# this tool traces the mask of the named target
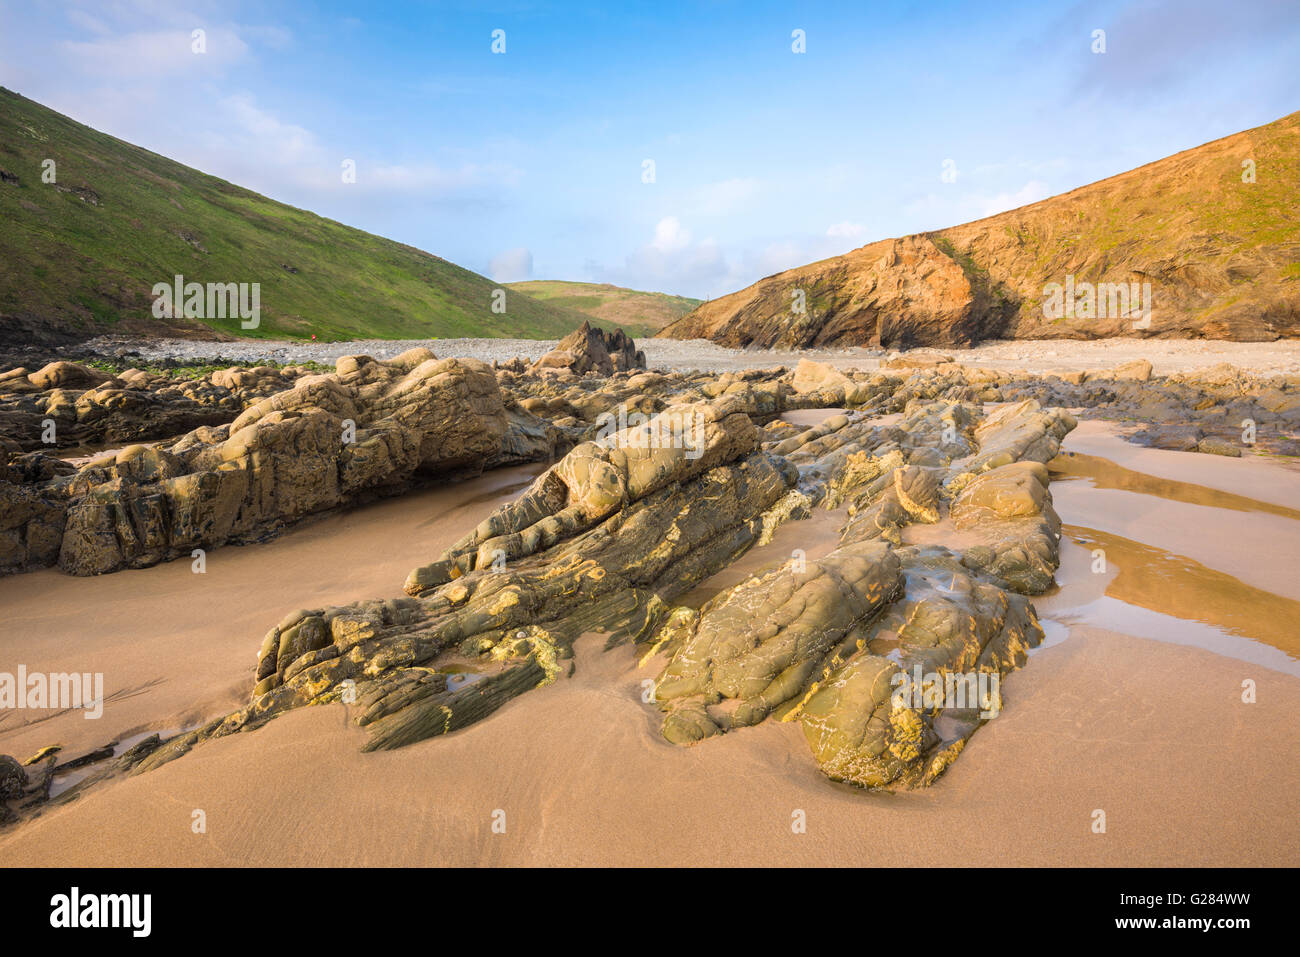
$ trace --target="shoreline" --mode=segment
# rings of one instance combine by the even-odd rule
[[[1173,339],[1005,340],[984,342],[967,349],[921,349],[898,352],[862,347],[792,351],[730,349],[705,340],[640,339],[635,344],[646,353],[648,367],[684,371],[733,371],[796,364],[804,358],[841,368],[876,369],[891,356],[944,354],[965,366],[1043,373],[1108,369],[1139,358],[1151,361],[1155,376],[1194,371],[1226,362],[1258,375],[1300,374],[1300,339],[1254,342]],[[83,344],[83,348],[106,356],[135,353],[148,362],[164,359],[208,362],[218,358],[241,362],[271,361],[282,364],[311,361],[330,364],[343,355],[366,354],[380,359],[393,357],[413,347],[427,347],[440,356],[505,362],[519,356],[532,362],[554,348],[558,340],[492,339],[354,340],[328,343],[293,341],[255,340],[222,341],[102,337]]]

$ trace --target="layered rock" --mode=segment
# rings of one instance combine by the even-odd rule
[[[621,328],[610,333],[585,321],[577,330],[560,340],[555,349],[538,359],[533,365],[534,370],[557,370],[581,376],[591,373],[608,376],[614,373],[646,368],[646,360],[643,352],[636,350],[634,342]]]
[[[929,784],[951,763],[981,724],[1001,711],[1000,676],[1025,665],[1028,651],[1044,637],[1029,600],[983,580],[968,569],[959,554],[943,548],[901,549],[902,575],[906,583],[903,596],[830,661],[800,706],[797,715],[815,760],[828,777],[865,787],[905,787]]]
[[[173,437],[202,425],[218,425],[232,421],[250,402],[289,388],[306,370],[263,367],[222,369],[195,379],[176,378],[140,370],[128,370],[115,376],[67,361],[56,361],[31,374],[21,367],[0,375],[0,438],[23,450],[51,451],[88,445],[121,444]]]
[[[736,401],[723,400],[713,404],[684,405],[665,410],[645,424],[623,430],[596,441],[581,444],[538,478],[520,498],[492,515],[452,548],[443,561],[414,571],[405,586],[407,593],[416,595],[479,568],[532,555],[598,523],[627,504],[674,483],[679,483],[758,449],[759,432]]]
[[[647,638],[669,614],[669,602],[733,560],[757,540],[765,514],[795,480],[795,470],[758,447],[757,431],[747,417],[724,403],[696,411],[705,423],[700,455],[687,458],[681,446],[646,447],[642,430],[624,432],[605,444],[579,446],[542,476],[520,500],[497,511],[470,536],[430,565],[412,572],[405,589],[413,597],[293,611],[268,633],[261,648],[252,702],[244,709],[163,746],[140,765],[146,769],[182,754],[197,741],[254,727],[289,708],[340,700],[356,707],[355,720],[369,732],[367,749],[395,747],[459,728],[490,713],[510,698],[557,678],[577,636],[593,629],[608,632],[610,644]],[[481,677],[471,684],[457,684],[467,660]]]
[[[294,610],[267,634],[260,650],[252,701],[240,711],[164,743],[137,762],[137,772],[173,760],[202,740],[251,729],[290,708],[340,701],[368,734],[366,750],[396,747],[466,727],[522,693],[560,678],[579,634],[606,632],[607,647],[635,640],[671,657],[655,686],[668,740],[684,744],[775,717],[801,720],[815,760],[832,777],[871,787],[909,786],[931,782],[1001,702],[986,695],[968,705],[914,703],[892,694],[901,670],[914,664],[939,675],[967,671],[999,676],[1019,666],[1042,635],[1027,599],[953,549],[892,544],[873,525],[816,562],[796,560],[724,592],[698,612],[671,603],[757,542],[797,483],[825,483],[762,445],[763,436],[733,399],[677,408],[641,426],[579,446],[437,560],[412,572],[404,586],[409,597]],[[1031,466],[1033,460],[983,468],[1005,450],[1045,455],[1071,422],[1027,402],[985,424],[972,409],[941,401],[911,409],[902,440],[878,430],[876,448],[890,444],[875,480],[853,488],[863,508],[886,498],[903,511],[901,521],[939,522],[949,496],[941,481]],[[970,493],[961,513],[993,508],[995,520],[1021,520],[1033,509]],[[940,440],[934,465],[908,465],[926,436]],[[698,443],[685,442],[674,411],[703,421]],[[1026,492],[1039,511],[1049,500],[1044,493]],[[997,447],[975,448],[969,440],[980,435]],[[820,439],[849,427],[837,422]]]
[[[57,562],[66,521],[66,495],[51,485],[75,470],[67,464],[39,453],[18,454],[16,450],[0,448],[0,575],[51,565]]]
[[[815,562],[797,556],[780,568],[744,582],[710,601],[699,613],[684,611],[657,637],[657,649],[673,655],[656,683],[656,700],[666,713],[662,733],[673,743],[689,744],[775,716],[801,722],[814,757],[826,775],[866,787],[904,787],[930,783],[951,762],[974,731],[1001,707],[994,690],[1002,675],[1020,666],[1043,635],[1026,596],[1046,589],[1058,562],[1059,523],[1051,509],[1042,457],[1052,457],[1074,421],[1066,414],[1027,403],[1005,408],[972,429],[978,410],[937,401],[912,407],[899,429],[903,442],[881,429],[864,436],[867,446],[830,474],[804,470],[813,480],[839,484],[838,500],[853,499],[838,548]],[[961,530],[976,529],[981,534],[962,549],[906,546],[901,533],[909,524],[950,521]],[[903,693],[914,671],[926,681],[970,686],[973,700]],[[850,427],[831,420],[802,449]]]
[[[358,356],[339,359],[336,373],[310,377],[247,408],[228,428],[196,430],[167,448],[132,447],[117,453],[112,463],[85,469],[75,479],[89,487],[69,508],[59,565],[69,573],[85,575],[151,564],[191,551],[263,535],[286,523],[407,482],[418,472],[477,471],[483,460],[499,452],[508,423],[495,379],[485,365],[469,360],[439,360],[426,350],[413,350],[385,363]]]
[[[563,435],[520,408],[507,411],[492,371],[474,360],[439,360],[427,350],[413,350],[385,363],[358,356],[340,358],[335,373],[305,377],[292,387],[253,403],[228,425],[198,428],[173,443],[151,447],[132,445],[73,472],[65,466],[42,472],[31,463],[53,461],[40,455],[20,469],[12,462],[0,477],[0,497],[6,505],[0,523],[0,570],[13,571],[49,564],[55,557],[66,572],[85,575],[143,566],[229,543],[257,540],[306,515],[403,489],[430,477],[475,474],[485,466],[552,458],[563,445]]]
[[[1126,369],[1043,376],[989,372],[983,378],[991,388],[991,397],[1003,400],[1033,399],[1044,405],[1086,409],[1090,417],[1114,420],[1137,426],[1131,440],[1163,449],[1237,455],[1254,448],[1278,454],[1300,455],[1300,375],[1258,376],[1226,365],[1165,377],[1147,374],[1147,368],[1130,366]]]
[[[920,345],[958,345],[1001,336],[1010,315],[1009,305],[976,274],[968,272],[946,249],[928,236],[916,235],[874,243],[838,258],[768,277],[745,290],[704,304],[657,334],[663,338],[705,338],[730,347],[823,348],[862,345],[908,348]]]
[[[87,555],[119,549],[124,561],[142,561],[252,514],[254,530],[432,475],[555,454],[566,440],[578,443],[516,499],[406,578],[403,597],[296,608],[263,637],[247,706],[112,765],[115,770],[148,770],[210,738],[252,729],[291,708],[339,702],[367,733],[367,749],[390,748],[463,728],[516,697],[571,672],[573,642],[584,633],[603,632],[608,646],[636,642],[641,660],[656,662],[655,698],[666,739],[685,746],[769,720],[798,721],[814,761],[827,776],[867,788],[905,788],[932,783],[1001,706],[999,683],[1043,637],[1030,600],[1051,586],[1059,558],[1060,522],[1052,507],[1048,467],[1076,420],[1044,399],[1170,416],[1201,402],[1272,403],[1284,423],[1297,383],[1210,372],[1199,379],[1164,379],[1141,367],[1066,378],[973,370],[942,361],[918,370],[838,371],[814,364],[730,374],[628,373],[564,380],[522,367],[439,362],[422,351],[389,363],[344,359],[336,371],[254,404],[229,427],[201,429],[164,448],[131,450],[73,474],[44,455],[10,456],[8,493],[65,489],[75,508],[99,505],[102,494],[115,511]],[[839,544],[813,560],[801,555],[723,591],[698,609],[674,603],[740,555],[818,508],[839,515]],[[187,513],[194,534],[149,536],[154,508],[176,520],[175,502],[151,498],[186,479],[213,484],[212,508]],[[783,410],[841,408],[810,428],[780,421]],[[243,482],[237,504],[219,494],[227,481]],[[49,550],[49,542],[27,536],[20,547]],[[332,439],[352,421],[355,442]],[[38,497],[22,507],[51,508]]]

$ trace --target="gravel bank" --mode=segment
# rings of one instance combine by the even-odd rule
[[[988,342],[966,350],[946,350],[945,354],[969,365],[1044,373],[1053,371],[1106,369],[1139,357],[1152,361],[1156,375],[1194,370],[1225,362],[1259,374],[1300,373],[1300,340],[1255,343],[1191,340],[1106,339],[1093,341],[1029,340]],[[416,346],[430,347],[437,355],[504,361],[519,357],[533,361],[555,347],[557,340],[498,339],[363,340],[324,342],[257,340],[222,342],[168,339],[145,340],[105,336],[88,343],[88,348],[109,355],[134,353],[146,360],[171,359],[203,363],[225,358],[235,363],[263,362],[292,363],[312,361],[331,365],[340,356],[358,353],[386,359]],[[892,353],[864,348],[801,351],[739,350],[722,347],[705,340],[641,339],[637,346],[645,351],[649,368],[684,370],[727,371],[795,364],[804,357],[842,368],[874,369]]]

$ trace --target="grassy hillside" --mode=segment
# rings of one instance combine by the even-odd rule
[[[193,320],[159,321],[152,316],[152,286],[181,273],[188,282],[261,283],[261,327],[243,331],[237,318],[202,322],[220,334],[331,340],[353,338],[500,337],[555,338],[568,333],[585,318],[562,307],[509,291],[504,315],[491,312],[494,282],[438,257],[283,204],[96,131],[0,87],[0,338],[49,333],[212,334]],[[42,182],[42,161],[55,160],[56,183]]]
[[[708,302],[659,334],[678,338],[707,338],[729,345],[960,345],[988,338],[1097,338],[1111,336],[1182,337],[1263,341],[1300,334],[1300,112],[1264,126],[1226,137],[1043,201],[961,226],[872,243],[846,254],[770,276],[741,291]],[[1147,327],[1135,326],[1132,318],[1073,310],[1066,317],[1044,309],[1048,286],[1067,283],[1150,285],[1153,306]],[[791,313],[792,290],[804,290],[810,307],[801,315]],[[1254,180],[1243,179],[1245,162],[1253,163]]]
[[[682,317],[701,304],[701,300],[655,292],[644,292],[605,284],[544,280],[510,283],[510,287],[553,305],[581,312],[603,323],[620,325],[633,336],[648,335]]]

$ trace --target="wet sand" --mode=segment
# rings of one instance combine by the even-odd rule
[[[0,711],[0,751],[24,759],[45,745],[60,744],[68,757],[140,731],[194,726],[246,702],[259,640],[288,610],[400,594],[406,572],[429,560],[474,527],[491,509],[517,495],[545,466],[529,465],[494,471],[478,479],[303,521],[268,543],[214,549],[207,553],[205,574],[195,574],[188,560],[90,578],[75,578],[53,568],[0,579],[0,606],[5,609],[5,636],[0,642],[1,669],[11,671],[21,662],[30,672],[103,672],[107,699],[102,718],[91,720],[79,713]]]
[[[1273,511],[1244,509],[1240,498],[1300,511],[1295,474],[1264,461],[1138,449],[1100,423],[1084,422],[1065,447],[1149,477],[1116,489],[1115,471],[1092,462],[1051,488],[1066,529],[1058,591],[1035,600],[1050,640],[1003,683],[1004,707],[935,786],[920,792],[875,795],[831,783],[816,770],[797,724],[766,723],[681,750],[658,736],[658,713],[639,696],[655,665],[637,669],[635,648],[604,650],[600,635],[579,640],[575,675],[519,698],[467,730],[387,753],[364,754],[340,704],[291,712],[257,731],[213,741],[154,772],[111,782],[0,835],[0,862],[7,864],[420,864],[1282,865],[1300,860],[1300,825],[1295,814],[1300,693],[1293,633],[1274,619],[1300,600],[1295,574],[1300,522]],[[518,469],[313,521],[266,545],[213,550],[201,585],[184,562],[94,579],[73,579],[52,570],[0,581],[0,599],[15,625],[4,641],[4,658],[36,670],[104,670],[109,689],[138,692],[110,701],[100,722],[69,713],[21,728],[0,724],[0,751],[21,757],[57,740],[75,754],[119,734],[198,723],[245,699],[261,634],[292,608],[398,593],[406,572],[460,536],[531,474]],[[800,548],[811,557],[833,545],[836,520],[794,523],[692,594],[696,602]],[[1188,502],[1202,493],[1137,491],[1161,477],[1237,496]],[[1151,570],[1167,560],[1179,566],[1172,588]],[[1096,543],[1107,549],[1105,573],[1092,571]],[[206,813],[207,833],[191,833],[193,810]],[[1107,813],[1107,833],[1090,831],[1096,809]],[[1241,701],[1246,678],[1257,683],[1257,703]],[[791,833],[793,812],[807,816],[807,833]],[[491,830],[497,810],[505,811],[506,833]]]

